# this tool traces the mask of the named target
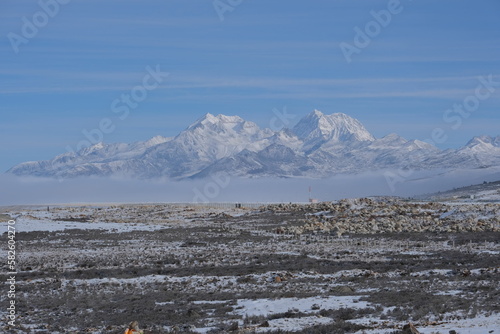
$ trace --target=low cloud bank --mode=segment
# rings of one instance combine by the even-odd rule
[[[156,180],[139,180],[108,178],[82,178],[59,181],[58,180],[29,177],[18,177],[6,174],[0,176],[1,192],[0,205],[51,204],[74,203],[125,203],[172,202],[181,203],[204,202],[308,202],[310,186],[312,190],[312,197],[324,201],[366,196],[385,195],[409,197],[421,194],[442,191],[483,182],[500,180],[500,168],[498,169],[486,169],[403,173],[399,171],[386,171],[366,173],[354,175],[340,175],[327,179],[273,179],[269,178],[247,179],[237,178],[222,174],[202,180],[176,181]]]

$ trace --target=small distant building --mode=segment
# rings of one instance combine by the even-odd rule
[[[319,201],[318,199],[312,198],[312,188],[313,187],[309,186],[309,203],[318,203]]]

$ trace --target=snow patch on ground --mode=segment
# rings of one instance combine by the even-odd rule
[[[304,328],[308,328],[313,326],[330,324],[334,321],[330,318],[326,317],[310,316],[305,317],[297,318],[284,318],[276,319],[268,321],[270,327],[262,328],[256,328],[255,332],[260,333],[278,330],[287,331],[295,331],[300,330]]]
[[[307,313],[311,311],[313,305],[317,305],[322,309],[329,309],[352,308],[360,309],[368,307],[369,303],[360,300],[361,296],[337,296],[321,297],[300,298],[263,299],[257,299],[253,300],[249,299],[241,299],[237,300],[234,313],[240,315],[257,316],[262,315],[266,316],[271,314],[284,313],[292,309],[296,311]]]
[[[428,325],[424,326],[417,323],[414,324],[415,326],[421,334],[433,334],[437,333],[446,334],[453,330],[460,334],[479,334],[496,333],[500,327],[500,314],[496,314],[489,316],[479,316],[471,319],[455,320],[434,325]],[[386,334],[394,331],[393,329],[381,328],[382,329],[364,330],[356,332],[356,334]],[[365,318],[351,321],[361,324],[366,324],[370,323],[373,324],[374,319],[369,319]],[[407,323],[400,323],[401,327]]]
[[[23,217],[19,217],[16,221],[16,228],[17,232],[23,232],[46,231],[51,232],[58,231],[62,231],[70,229],[99,230],[103,230],[117,232],[146,231],[154,231],[154,230],[167,228],[169,227],[165,225],[142,223],[124,223],[102,222],[82,222],[60,221],[56,221],[48,219],[32,219]]]

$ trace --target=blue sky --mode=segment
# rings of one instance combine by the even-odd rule
[[[441,128],[448,138],[436,146],[443,148],[462,146],[476,134],[500,135],[500,84],[457,126],[443,119],[446,110],[474,95],[481,76],[500,83],[500,1],[496,0],[445,0],[357,1],[318,0],[314,1],[220,0],[227,10],[219,17],[212,0],[163,0],[159,1],[115,0],[59,0],[58,8],[54,7],[55,0],[28,1],[22,0],[5,0],[0,3],[0,136],[1,172],[23,161],[48,159],[65,152],[67,146],[75,147],[84,138],[82,131],[97,128],[102,119],[110,119],[114,130],[104,136],[104,142],[130,142],[148,139],[156,135],[174,136],[205,113],[237,115],[268,128],[274,116],[273,109],[284,110],[295,117],[289,125],[316,108],[326,113],[344,112],[358,119],[378,138],[395,131],[406,138],[429,139],[434,128]],[[111,108],[112,102],[142,83],[149,66],[170,74],[156,88],[147,91],[147,97],[122,120]],[[372,27],[369,45],[358,48],[348,64],[339,45],[344,42],[355,47],[356,27],[366,34],[367,27]],[[375,21],[372,11],[390,13],[390,21],[383,26]],[[39,24],[37,33],[27,34],[25,24]],[[44,14],[41,4],[47,4],[53,15]],[[14,35],[26,39],[12,43]]]

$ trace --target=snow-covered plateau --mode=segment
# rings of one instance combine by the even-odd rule
[[[16,334],[27,333],[122,333],[131,321],[138,321],[145,334],[182,333],[308,333],[405,334],[410,323],[420,333],[496,334],[500,327],[500,220],[500,204],[485,202],[412,202],[393,198],[377,197],[308,204],[270,204],[259,207],[243,203],[241,207],[217,204],[157,204],[22,206],[0,207],[0,220],[15,219],[16,263],[16,326],[10,327],[4,322],[0,331]],[[0,303],[7,306],[8,294],[0,294]],[[7,318],[7,308],[0,310],[0,317]],[[3,273],[10,272],[5,261]],[[10,277],[1,274],[2,281]]]

